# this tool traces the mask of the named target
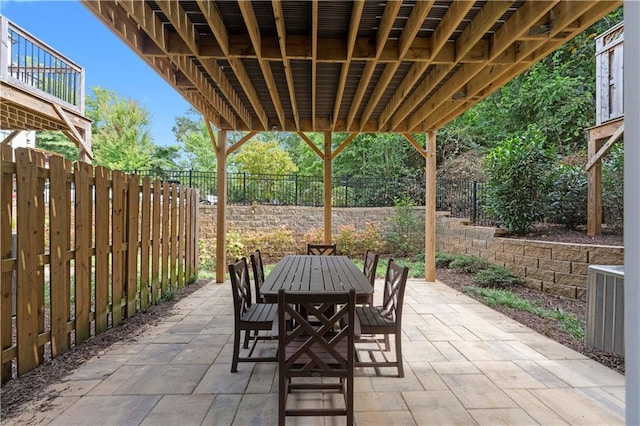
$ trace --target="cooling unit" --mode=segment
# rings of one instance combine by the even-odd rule
[[[586,344],[590,347],[595,348],[624,357],[624,266],[596,265],[588,266],[587,291]]]

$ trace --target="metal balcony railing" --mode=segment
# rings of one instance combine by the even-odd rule
[[[62,104],[68,108],[84,115],[84,97],[85,93],[84,80],[84,69],[63,55],[36,38],[10,21],[5,16],[0,16],[0,80],[13,84],[49,100]]]

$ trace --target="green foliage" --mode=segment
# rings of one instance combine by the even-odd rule
[[[338,248],[339,254],[348,256],[352,258],[359,258],[363,257],[367,250],[371,250],[375,252],[379,252],[383,245],[382,233],[378,225],[369,221],[363,229],[357,229],[352,225],[347,225],[339,226],[335,241]]]
[[[99,87],[93,87],[91,95],[87,96],[86,105],[86,116],[92,120],[92,146],[94,157],[94,165],[98,165],[113,169],[122,170],[151,169],[160,170],[175,167],[173,159],[178,148],[172,147],[158,148],[153,142],[150,135],[150,119],[148,111],[133,100],[125,98],[121,98],[115,93]]]
[[[449,267],[451,262],[457,258],[457,256],[455,255],[443,252],[437,252],[435,256],[435,266],[438,268],[447,268]],[[422,259],[424,260],[424,255]]]
[[[285,226],[279,226],[267,232],[255,233],[243,233],[241,236],[242,243],[246,249],[245,255],[248,256],[256,249],[260,250],[264,261],[271,260],[275,261],[281,259],[284,255],[295,253],[295,246],[296,244],[292,229]]]
[[[546,195],[550,184],[550,173],[555,156],[554,149],[545,147],[545,139],[543,134],[533,126],[529,126],[526,132],[507,139],[501,144],[491,149],[485,158],[484,169],[487,180],[485,187],[484,207],[488,213],[498,218],[500,225],[512,232],[523,234],[530,230],[534,223],[543,219],[547,205]]]
[[[70,160],[71,161],[77,161],[79,152],[79,150],[75,143],[73,142],[60,132],[50,131],[38,131],[36,134],[36,148],[42,149],[48,151],[57,153]]]
[[[324,239],[324,228],[318,228],[312,227],[307,231],[303,237],[303,241],[305,245],[308,243],[315,243],[319,244],[323,243]]]
[[[602,201],[604,213],[604,222],[611,226],[620,227],[623,225],[624,201],[624,144],[621,142],[614,144],[602,163]]]
[[[475,283],[482,287],[507,287],[520,284],[521,280],[504,267],[496,265],[492,265],[485,269],[482,269],[477,272],[474,278]]]
[[[230,158],[230,162],[234,167],[236,171],[240,173],[244,172],[252,175],[271,174],[284,175],[298,172],[297,166],[293,162],[291,158],[278,144],[276,140],[266,141],[253,139],[243,145],[238,152]]]
[[[553,179],[553,185],[550,186],[549,197],[549,215],[548,220],[553,223],[559,224],[563,224],[570,229],[574,229],[579,225],[585,224],[587,219],[587,187],[588,185],[587,174],[582,165],[560,165],[556,169]]]
[[[574,316],[559,309],[551,309],[542,307],[531,301],[524,299],[508,290],[504,289],[476,287],[466,287],[462,291],[468,295],[479,298],[482,302],[492,307],[498,306],[502,306],[519,311],[526,312],[542,318],[551,318],[558,322],[558,328],[563,331],[570,333],[577,341],[582,341],[585,335],[583,323],[580,318]]]
[[[489,262],[477,256],[464,254],[462,255],[457,255],[454,259],[450,261],[449,266],[452,269],[463,272],[470,273],[475,273],[490,266]]]
[[[184,153],[185,164],[182,164],[183,167],[199,171],[216,172],[216,157],[212,142],[203,119],[199,112],[192,108],[183,116],[176,117],[176,122],[172,130],[177,141],[183,144],[182,149]]]
[[[407,198],[396,200],[394,208],[394,215],[389,218],[389,225],[387,236],[388,249],[393,255],[404,257],[410,257],[424,251],[424,244],[425,240],[424,231],[424,223],[419,220],[414,209],[415,206],[411,200]]]

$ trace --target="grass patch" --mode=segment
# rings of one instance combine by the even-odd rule
[[[584,339],[585,332],[580,320],[573,315],[560,310],[544,308],[533,302],[523,298],[506,289],[486,288],[471,286],[463,288],[463,293],[472,296],[477,296],[487,305],[492,307],[499,306],[504,306],[515,310],[529,313],[542,318],[551,318],[558,321],[561,331],[569,333],[575,338],[580,341]]]

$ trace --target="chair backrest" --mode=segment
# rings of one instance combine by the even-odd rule
[[[233,299],[234,303],[234,314],[237,321],[245,314],[251,305],[251,287],[249,277],[249,273],[246,258],[244,257],[234,263],[228,266],[232,288]]]
[[[322,255],[324,256],[329,255],[337,255],[337,248],[336,244],[307,244],[307,255]]]
[[[279,374],[286,376],[308,376],[346,377],[353,374],[354,366],[355,316],[355,289],[348,292],[287,292],[280,290],[278,294],[278,306]],[[320,322],[319,326],[309,323],[310,315]],[[287,324],[294,324],[288,330]]]
[[[363,271],[364,275],[368,278],[372,286],[374,285],[377,266],[379,258],[379,255],[374,253],[369,250],[366,251],[364,262]]]
[[[255,288],[255,293],[256,301],[263,301],[263,299],[260,295],[260,288],[264,282],[265,277],[261,254],[260,250],[256,250],[255,252],[250,255],[250,258],[253,272]]]
[[[394,262],[390,258],[385,277],[384,285],[383,304],[382,314],[386,317],[397,323],[399,323],[402,317],[402,311],[404,294],[408,275],[408,267],[403,267]]]

